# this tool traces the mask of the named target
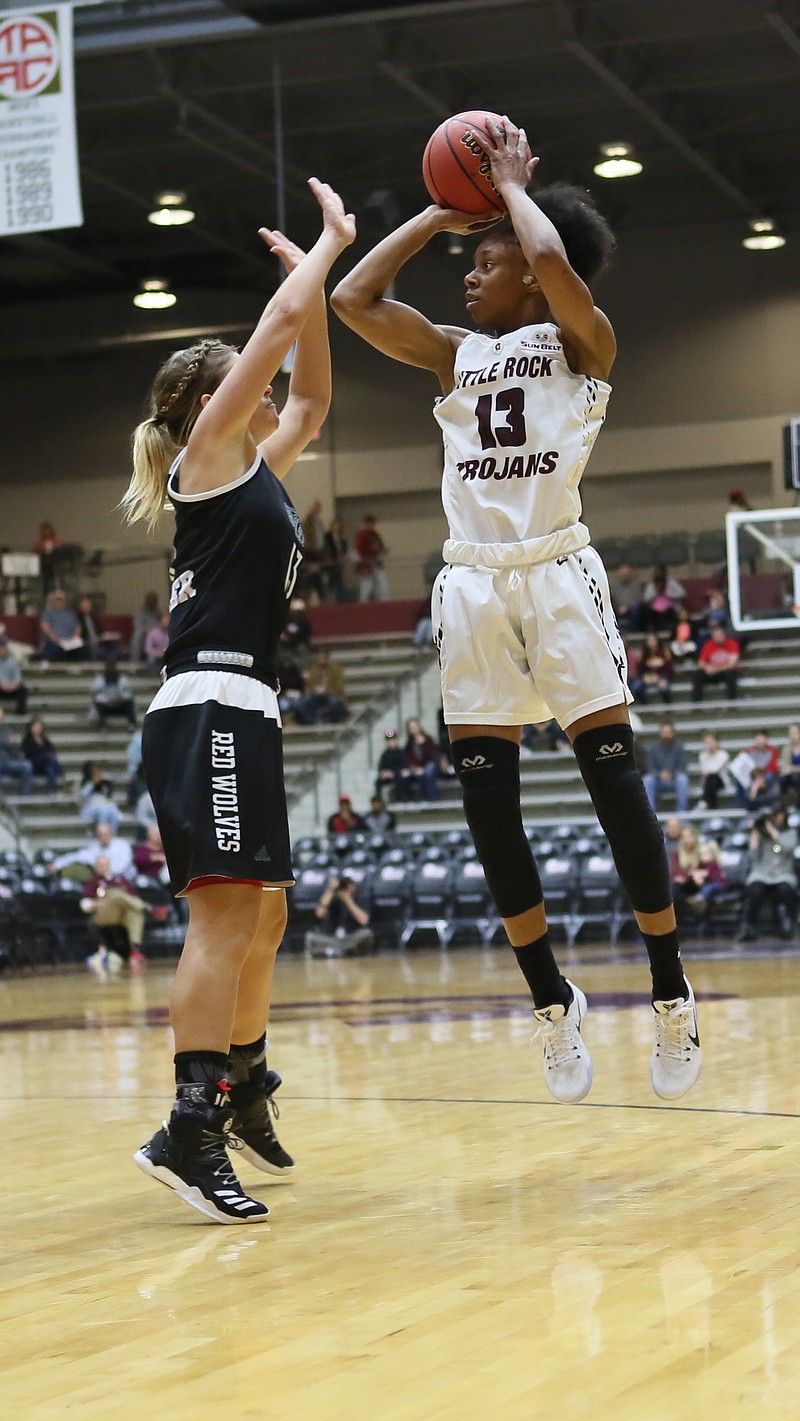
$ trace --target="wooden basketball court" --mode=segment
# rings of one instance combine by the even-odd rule
[[[581,1106],[558,1107],[546,1093],[517,969],[505,952],[416,953],[359,961],[280,961],[269,1060],[284,1075],[279,1136],[300,1162],[292,1183],[271,1184],[244,1163],[241,1178],[273,1211],[265,1226],[216,1227],[137,1172],[130,1157],[170,1108],[171,1040],[165,1012],[170,973],[155,965],[139,978],[104,981],[76,974],[6,980],[0,986],[6,1197],[4,1415],[26,1421],[60,1417],[202,1421],[457,1421],[612,1418],[616,1421],[757,1421],[800,1414],[800,1045],[797,1028],[800,960],[794,956],[693,960],[689,969],[701,1005],[706,1071],[695,1093],[672,1108],[655,1100],[648,1085],[650,1027],[644,964],[597,947],[565,963],[590,996],[586,1036],[595,1060],[595,1086]]]

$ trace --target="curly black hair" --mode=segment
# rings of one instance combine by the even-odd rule
[[[608,263],[616,247],[614,235],[606,219],[598,212],[591,194],[585,189],[563,182],[559,182],[534,191],[533,200],[554,225],[562,239],[571,267],[589,286]],[[490,231],[487,235],[520,244],[511,224],[507,223],[503,227]]]

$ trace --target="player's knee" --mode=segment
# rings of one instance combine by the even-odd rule
[[[498,910],[503,918],[515,917],[542,902],[541,884],[523,826],[520,802],[519,746],[496,735],[465,738],[452,744],[451,752],[455,769],[462,787],[465,816]]]
[[[662,830],[651,804],[635,762],[633,734],[630,726],[623,723],[584,731],[575,739],[574,748],[580,769],[601,824],[607,836],[620,877],[635,909],[643,913],[656,913],[664,910],[672,902],[669,869]]]

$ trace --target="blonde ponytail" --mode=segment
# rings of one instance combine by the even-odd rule
[[[128,523],[145,520],[150,531],[154,528],[166,504],[169,468],[178,451],[185,446],[201,408],[203,395],[212,393],[222,381],[236,355],[232,347],[215,340],[205,339],[186,349],[175,352],[163,363],[155,378],[147,402],[148,416],[137,426],[133,436],[133,474],[128,488],[119,504]]]
[[[120,502],[127,523],[131,524],[144,518],[149,530],[153,530],[164,508],[167,494],[167,479],[170,466],[176,452],[176,447],[163,421],[156,415],[151,415],[136,427],[133,437],[133,473],[128,488]]]

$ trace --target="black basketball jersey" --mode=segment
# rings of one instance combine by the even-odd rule
[[[275,680],[275,656],[303,553],[303,531],[297,514],[282,485],[259,454],[241,478],[218,489],[196,494],[180,494],[180,454],[169,473],[168,494],[174,504],[176,521],[174,571],[170,604],[170,639],[165,661],[169,669],[191,663],[198,653],[228,652],[242,655],[241,667],[252,667],[265,681]],[[236,663],[210,657],[199,657],[196,664],[235,670]]]

